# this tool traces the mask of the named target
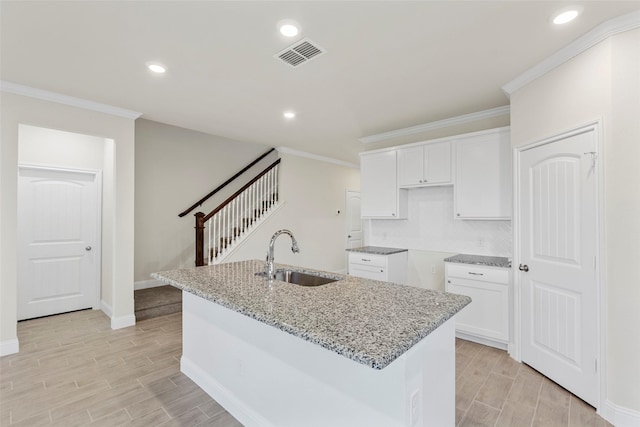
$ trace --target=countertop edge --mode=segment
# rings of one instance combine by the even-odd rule
[[[313,331],[303,330],[287,324],[276,321],[209,293],[200,291],[188,285],[183,284],[162,275],[163,272],[154,273],[150,276],[164,283],[185,291],[260,322],[273,327],[304,340],[320,346],[328,350],[341,355],[360,364],[379,370],[383,369],[451,318],[463,308],[471,302],[471,298],[456,294],[454,300],[450,301],[450,305],[444,313],[436,317],[411,340],[406,342],[387,353],[377,357],[362,353],[353,348],[348,348],[338,343],[328,341],[324,338],[314,334]],[[306,270],[301,268],[300,272]]]

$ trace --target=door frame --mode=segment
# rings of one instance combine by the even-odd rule
[[[24,169],[52,171],[61,172],[82,173],[95,176],[98,194],[97,197],[98,202],[96,224],[96,232],[95,257],[98,263],[95,270],[95,284],[96,282],[95,297],[92,306],[92,310],[101,310],[102,270],[102,211],[103,207],[102,190],[102,171],[93,169],[70,168],[26,163],[18,163],[18,179],[20,176],[20,171]],[[17,274],[20,274],[19,268],[20,262],[18,258],[18,267]],[[17,241],[20,242],[20,237],[18,234]],[[21,220],[18,217],[18,222]]]
[[[345,188],[344,197],[344,218],[345,216],[344,225],[344,232],[343,246],[345,249],[344,255],[345,263],[345,273],[348,274],[348,256],[349,252],[345,250],[348,248],[348,213],[348,201],[349,193],[352,192],[357,193],[361,195],[361,190],[349,188]],[[362,229],[362,235],[363,247],[365,243],[365,222],[362,218],[362,216],[360,216],[361,225]]]
[[[606,292],[605,288],[606,278],[604,242],[604,181],[603,177],[604,157],[604,142],[602,126],[602,117],[545,138],[513,148],[513,256],[512,260],[513,276],[513,332],[512,341],[509,345],[508,351],[511,357],[519,362],[522,362],[522,312],[521,307],[522,301],[521,274],[517,267],[521,262],[521,253],[520,249],[521,239],[520,229],[521,225],[520,198],[519,190],[520,184],[521,156],[522,152],[544,145],[550,144],[578,134],[593,131],[596,139],[596,162],[595,166],[596,182],[596,250],[597,257],[595,278],[597,289],[596,293],[597,321],[597,348],[598,366],[597,385],[598,405],[596,409],[599,414],[603,412],[606,402],[606,333],[607,327]]]

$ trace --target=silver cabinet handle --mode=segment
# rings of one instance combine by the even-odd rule
[[[519,270],[521,271],[528,272],[529,270],[529,269],[528,265],[524,264],[525,265],[521,264],[519,266]]]
[[[483,276],[483,273],[468,272],[468,274],[473,275],[479,276]]]
[[[85,248],[86,251],[91,251],[92,249],[92,247],[90,246],[88,246],[86,247]]]
[[[361,260],[365,262],[369,262],[372,260],[370,259],[363,259],[365,258],[361,259]]]

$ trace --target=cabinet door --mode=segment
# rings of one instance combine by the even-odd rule
[[[498,132],[464,139],[456,141],[456,160],[454,193],[455,217],[461,219],[511,219],[511,184],[512,180],[511,171],[511,150],[508,129]]]
[[[451,142],[444,142],[429,144],[424,146],[424,182],[428,184],[442,184],[451,182]]]
[[[422,146],[407,148],[397,150],[398,162],[398,180],[400,186],[410,186],[422,184],[424,179],[424,158],[423,153],[424,151]]]
[[[472,298],[472,302],[456,315],[456,330],[480,337],[508,343],[509,336],[508,293],[508,287],[504,285],[453,278],[448,278],[446,286],[447,292],[465,295]]]
[[[361,199],[362,217],[375,218],[401,218],[404,211],[399,211],[398,188],[397,184],[396,151],[386,151],[384,152],[361,156]]]

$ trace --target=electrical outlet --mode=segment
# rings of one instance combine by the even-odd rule
[[[417,425],[419,419],[420,399],[420,390],[416,389],[412,394],[410,400],[410,425],[413,426]]]

